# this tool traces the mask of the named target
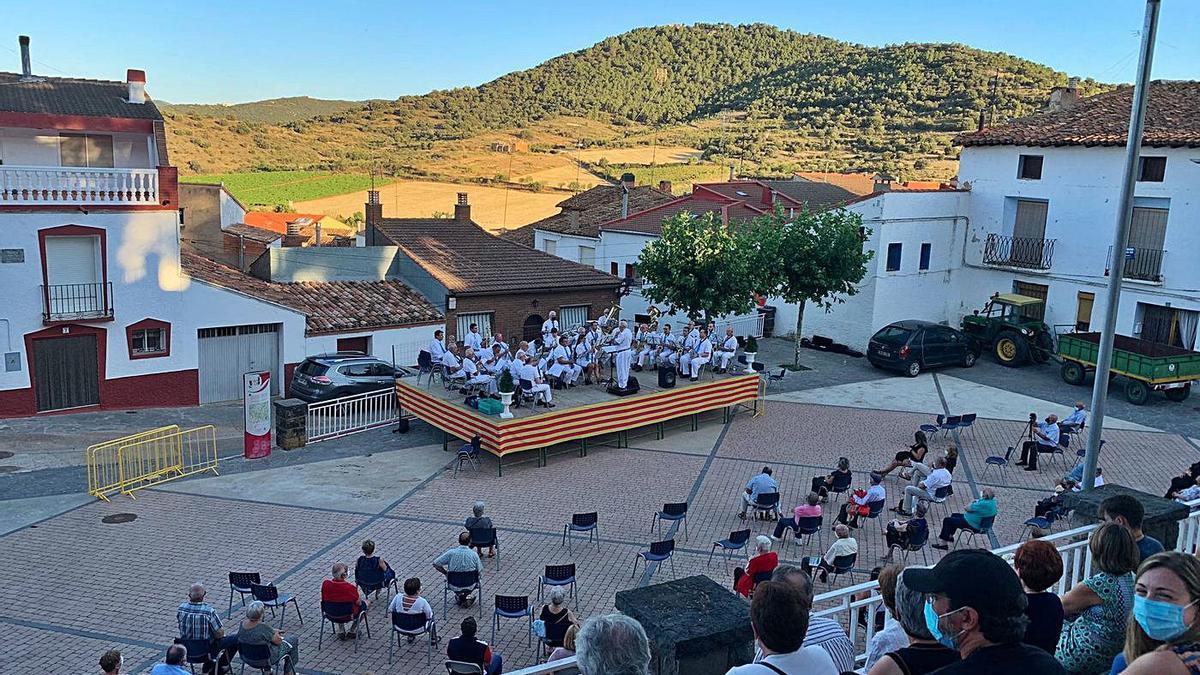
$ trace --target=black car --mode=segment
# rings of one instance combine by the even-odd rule
[[[868,359],[875,367],[900,371],[911,377],[917,376],[923,369],[946,365],[973,366],[980,353],[980,346],[977,341],[959,330],[948,326],[921,320],[905,320],[890,324],[877,332],[870,340],[867,353]]]
[[[394,387],[396,378],[410,374],[404,368],[393,368],[391,364],[359,352],[340,352],[333,354],[324,354],[307,357],[295,370],[287,395],[311,403],[366,392]]]

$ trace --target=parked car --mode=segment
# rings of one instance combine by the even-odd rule
[[[901,371],[910,377],[915,377],[926,368],[945,365],[974,366],[982,348],[978,342],[958,329],[931,322],[919,320],[905,320],[890,324],[877,332],[870,340],[867,355],[869,361],[878,368]]]
[[[324,354],[307,357],[295,370],[288,392],[289,396],[311,403],[350,395],[394,387],[396,378],[410,375],[405,368],[393,368],[391,364],[359,352],[339,352],[334,354]]]

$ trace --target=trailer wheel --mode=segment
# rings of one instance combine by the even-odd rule
[[[1062,366],[1060,371],[1062,379],[1067,383],[1073,385],[1083,385],[1086,375],[1086,370],[1079,364],[1072,361],[1065,361]]]
[[[998,362],[1002,365],[1010,367],[1016,367],[1025,363],[1029,356],[1029,346],[1022,336],[1012,331],[1005,331],[997,337],[993,346],[993,352]]]
[[[1191,385],[1189,384],[1183,387],[1164,390],[1164,393],[1167,399],[1174,402],[1181,402],[1189,398]]]
[[[1150,394],[1150,390],[1146,383],[1139,380],[1129,379],[1126,385],[1125,392],[1126,398],[1131,404],[1138,405],[1142,405],[1146,403]]]

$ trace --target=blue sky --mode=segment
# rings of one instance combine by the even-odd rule
[[[698,22],[763,23],[869,45],[909,42],[953,41],[1028,58],[1077,75],[1124,83],[1133,80],[1144,5],[1140,0],[971,0],[955,3],[914,0],[902,2],[839,2],[796,0],[750,4],[721,1],[486,2],[451,0],[434,3],[282,0],[157,0],[54,0],[27,12],[5,11],[6,30],[0,37],[0,70],[19,70],[16,34],[31,34],[35,72],[120,80],[129,66],[147,70],[149,91],[157,98],[178,102],[234,102],[295,95],[350,99],[383,98],[485,82],[511,71],[530,67],[561,53],[585,48],[605,37],[640,26]],[[1196,0],[1164,0],[1153,76],[1170,79],[1200,79],[1200,3]]]

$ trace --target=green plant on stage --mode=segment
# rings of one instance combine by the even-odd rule
[[[758,344],[756,338],[753,336],[748,336],[745,340],[743,349],[745,353],[752,353],[757,354],[758,350]]]
[[[502,393],[512,393],[514,390],[514,384],[511,371],[505,368],[501,373],[498,379],[497,384],[498,391]]]

